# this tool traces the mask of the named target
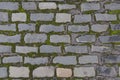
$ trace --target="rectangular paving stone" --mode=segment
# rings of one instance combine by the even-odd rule
[[[40,2],[39,5],[39,9],[56,9],[57,7],[56,3],[54,2]]]
[[[12,46],[10,46],[0,45],[0,53],[8,53],[12,52]]]
[[[36,10],[37,8],[36,3],[34,2],[22,2],[22,8],[26,10]]]
[[[0,78],[4,78],[8,77],[8,75],[7,68],[5,67],[0,67]]]
[[[19,6],[18,2],[0,2],[0,9],[5,10],[16,10],[20,7]]]
[[[30,16],[31,21],[53,21],[54,17],[54,14],[52,13],[32,13]]]
[[[24,24],[18,24],[18,30],[21,31],[35,31],[35,24],[31,23],[27,24],[22,23]]]
[[[76,7],[76,5],[72,4],[58,4],[59,11],[60,10],[64,10],[75,9]]]
[[[39,34],[35,33],[31,34],[32,33],[27,33],[24,38],[25,43],[44,43],[47,39],[47,35],[45,34]]]
[[[105,9],[114,10],[120,10],[120,3],[109,3],[111,4],[106,4],[105,7]]]
[[[53,59],[53,63],[55,63],[67,65],[76,65],[77,64],[76,57],[74,56],[58,56]]]
[[[8,13],[4,12],[0,12],[0,22],[7,22],[8,20]]]
[[[65,48],[65,52],[76,53],[88,53],[88,47],[86,46],[66,46]]]
[[[57,46],[47,45],[44,45],[40,46],[40,53],[62,53],[61,48],[61,46]]]
[[[5,25],[0,25],[0,30],[3,31],[16,31],[16,25],[14,24],[3,24]]]
[[[50,25],[41,25],[39,29],[40,32],[46,32],[44,33],[55,32],[63,32],[64,30],[64,26],[63,25],[57,26],[49,24]]]
[[[59,2],[63,2],[65,0],[45,0],[48,1],[52,1]]]
[[[81,6],[81,11],[86,11],[95,10],[99,10],[100,8],[100,4],[98,3],[83,3],[79,6]]]
[[[74,18],[74,23],[82,23],[91,22],[91,15],[89,14],[86,14],[82,15],[75,15]]]
[[[111,24],[111,29],[114,30],[120,30],[120,24]]]
[[[33,58],[29,57],[25,57],[24,60],[24,64],[39,65],[42,64],[47,64],[48,62],[48,57],[37,57]]]
[[[38,48],[36,47],[24,46],[16,46],[16,52],[19,53],[26,53],[24,54],[28,53],[33,52],[37,53],[38,52]]]
[[[99,0],[86,0],[90,2],[95,1],[101,1]]]
[[[12,56],[8,57],[4,57],[2,61],[4,63],[18,63],[22,62],[22,57],[20,56]]]
[[[51,35],[50,38],[50,42],[55,43],[70,43],[70,36],[68,35]]]
[[[113,21],[117,20],[117,18],[115,14],[102,14],[98,13],[100,14],[95,14],[96,20],[97,21]]]
[[[0,38],[0,43],[7,43],[5,42],[12,43],[19,43],[21,38],[21,36],[22,35],[18,34],[11,36],[9,36],[1,34],[0,36],[1,40]]]

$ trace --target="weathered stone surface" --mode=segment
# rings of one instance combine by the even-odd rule
[[[86,0],[90,2],[93,1],[101,1],[99,0]]]
[[[40,48],[40,53],[61,53],[61,46],[57,46],[47,45],[42,45]]]
[[[105,5],[105,9],[114,10],[120,10],[120,4],[118,3],[110,3],[112,4],[107,4]]]
[[[56,13],[56,22],[58,23],[62,23],[71,22],[71,14],[65,13]]]
[[[14,24],[6,24],[4,25],[0,25],[0,30],[5,31],[16,31],[16,25]]]
[[[86,46],[66,46],[65,49],[66,52],[77,53],[88,53],[88,47]]]
[[[91,30],[96,32],[100,32],[107,31],[107,30],[109,27],[110,26],[105,24],[103,25],[99,24],[95,24],[91,26]]]
[[[4,78],[9,76],[8,75],[7,68],[5,67],[0,67],[0,78]]]
[[[91,15],[75,15],[74,18],[74,23],[82,23],[91,22]]]
[[[25,22],[27,19],[26,13],[12,13],[12,20],[13,22],[18,21],[20,21]]]
[[[8,53],[12,52],[12,46],[10,46],[0,45],[0,53]]]
[[[28,68],[29,67],[20,67],[10,66],[9,69],[9,77],[19,78],[22,77],[26,78],[29,77],[29,72],[30,72]]]
[[[36,47],[23,46],[16,46],[16,52],[19,53],[28,53],[33,52],[37,53],[38,52],[38,48]]]
[[[69,27],[68,25],[68,30],[72,32],[88,32],[89,30],[89,26],[88,25],[84,26],[80,25],[70,25]]]
[[[70,36],[68,35],[51,35],[50,38],[50,42],[55,43],[70,43]]]
[[[50,66],[42,66],[44,67],[39,67],[33,70],[33,77],[53,77],[54,75],[54,71],[55,71],[54,67]]]
[[[40,2],[39,4],[39,8],[42,9],[56,9],[57,7],[56,3],[54,2]]]
[[[82,64],[86,64],[90,63],[95,64],[93,63],[98,63],[98,57],[94,55],[88,55],[84,56],[80,56],[79,59],[79,63]]]
[[[18,30],[21,31],[35,31],[35,24],[30,23],[28,24],[18,24]]]
[[[22,2],[22,8],[26,10],[36,10],[37,8],[37,7],[35,3],[36,2]]]
[[[74,76],[77,77],[94,77],[95,75],[95,71],[94,67],[75,67],[74,70]]]
[[[0,5],[0,9],[5,10],[16,10],[20,7],[19,6],[18,2],[1,2]]]
[[[76,57],[74,56],[58,56],[53,59],[53,63],[57,63],[67,65],[73,65],[77,64]]]
[[[8,21],[8,13],[4,12],[0,12],[0,22],[3,22]]]
[[[98,13],[100,14],[96,14],[95,13],[96,21],[113,21],[117,20],[117,19],[116,15],[112,14],[102,14]]]
[[[32,13],[30,16],[31,21],[53,21],[54,15],[53,13]]]
[[[120,24],[111,24],[111,29],[114,30],[120,30]]]
[[[47,32],[45,33],[54,32],[63,32],[64,30],[64,26],[62,25],[58,26],[52,25],[41,25],[39,29],[40,32]]]
[[[72,9],[76,8],[76,5],[66,4],[59,4],[58,6],[59,10],[65,10]]]
[[[96,38],[95,39],[95,35],[83,35],[85,36],[80,36],[75,39],[77,40],[75,41],[84,43],[91,42],[95,42]]]
[[[56,69],[57,77],[71,77],[72,75],[72,70],[68,68],[58,68]]]
[[[18,34],[13,36],[9,36],[1,34],[0,36],[1,40],[0,38],[0,43],[7,43],[5,42],[12,43],[16,43],[20,42],[21,37],[20,36],[22,35]]]
[[[59,2],[63,2],[65,0],[45,0],[48,1],[54,1]]]
[[[24,65],[25,64],[29,63],[27,64],[37,65],[44,64],[48,63],[48,58],[46,57],[34,57],[36,58],[25,57],[24,61]]]
[[[22,57],[20,56],[11,56],[9,57],[4,57],[2,61],[4,62],[2,63],[18,63],[22,62]]]
[[[100,4],[98,3],[82,3],[81,6],[81,11],[85,11],[94,10],[99,10],[100,8]]]
[[[40,34],[32,33],[34,34],[28,33],[27,33],[24,38],[25,43],[38,43],[38,42],[42,43],[46,41],[47,39],[47,35],[45,34]]]

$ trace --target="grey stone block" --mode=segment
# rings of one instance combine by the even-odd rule
[[[76,8],[76,5],[68,4],[59,4],[58,6],[59,10],[67,10]]]
[[[0,67],[0,78],[4,78],[9,76],[8,75],[7,68],[3,67]]]
[[[10,46],[0,45],[0,53],[10,53],[12,51],[12,47]]]
[[[37,7],[35,3],[36,2],[22,2],[22,8],[26,10],[36,10],[37,8]]]
[[[114,30],[120,30],[120,24],[111,24],[111,29]]]
[[[0,22],[3,22],[8,21],[8,13],[4,12],[0,12]]]
[[[25,22],[27,19],[27,17],[26,13],[12,13],[12,21],[14,22],[18,21]]]
[[[5,31],[16,31],[16,25],[14,24],[6,24],[4,25],[0,25],[0,30]]]
[[[114,10],[120,10],[120,4],[118,3],[110,3],[112,4],[107,4],[105,5],[105,9]]]

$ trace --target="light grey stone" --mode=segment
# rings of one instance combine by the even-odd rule
[[[30,16],[31,21],[53,21],[54,15],[53,13],[32,13]]]
[[[25,43],[39,43],[37,42],[44,43],[47,39],[47,35],[45,34],[40,34],[32,33],[34,34],[27,33],[24,38]]]
[[[55,68],[51,66],[42,66],[44,67],[39,67],[33,70],[33,77],[53,77],[55,73],[54,74]]]
[[[12,13],[12,20],[13,22],[18,21],[26,22],[25,21],[27,20],[27,16],[26,13]]]
[[[120,10],[120,4],[118,3],[109,3],[111,4],[106,4],[105,7],[105,9],[114,10]]]
[[[38,48],[36,47],[24,46],[16,46],[16,52],[19,53],[28,53],[33,52],[37,53],[38,52]]]
[[[56,9],[57,7],[56,3],[54,2],[40,2],[39,4],[39,8],[42,9]]]
[[[29,57],[25,57],[24,60],[24,64],[30,64],[34,65],[47,64],[48,62],[48,58],[46,57],[37,57],[33,58]]]
[[[97,1],[101,1],[99,0],[87,0],[88,2]]]
[[[22,8],[26,10],[36,10],[37,8],[37,7],[35,3],[36,2],[22,2]]]
[[[83,35],[85,36],[80,36],[76,38],[76,41],[79,42],[84,43],[91,42],[95,42],[96,38],[95,39],[95,35]]]
[[[70,43],[70,36],[68,35],[51,35],[50,38],[50,42],[55,43]]]
[[[16,10],[20,7],[19,6],[18,2],[1,2],[0,5],[0,9],[5,10]]]
[[[0,38],[0,43],[7,43],[5,42],[12,43],[19,43],[21,38],[21,35],[19,34],[13,36],[9,36],[1,34],[0,36],[1,40]]]
[[[28,24],[18,24],[18,30],[21,31],[35,31],[35,24],[30,23]]]
[[[74,18],[74,23],[82,23],[91,22],[91,15],[90,14],[88,15],[75,15]]]
[[[47,32],[45,33],[54,32],[63,32],[64,30],[64,26],[63,25],[57,26],[49,24],[50,25],[41,25],[39,31],[42,32]]]
[[[95,75],[95,71],[94,67],[75,67],[74,70],[74,77],[94,77]]]
[[[9,76],[8,75],[7,68],[3,67],[0,67],[0,78],[4,78]]]
[[[72,9],[76,8],[76,5],[68,4],[58,4],[59,11],[60,10],[65,10]]]
[[[98,57],[94,55],[86,55],[84,56],[80,56],[79,59],[79,63],[81,64],[85,64],[92,63],[90,64],[98,63]]]
[[[89,26],[87,25],[84,26],[80,25],[70,25],[69,27],[68,25],[68,30],[72,32],[88,32],[89,30]]]
[[[95,24],[91,26],[91,30],[96,32],[100,32],[107,31],[107,30],[109,27],[110,26],[106,24],[100,25],[102,24]]]
[[[22,57],[20,56],[12,56],[8,57],[4,57],[3,59],[3,63],[18,63],[22,62]]]
[[[81,11],[85,11],[94,10],[99,10],[100,8],[100,4],[98,3],[82,3],[81,6]]]
[[[114,30],[120,30],[120,24],[111,24],[111,29]]]
[[[47,45],[42,45],[40,48],[40,53],[61,53],[61,46],[57,46]]]
[[[66,52],[77,53],[88,53],[88,49],[87,46],[66,46],[65,49]]]
[[[16,25],[14,24],[6,24],[4,25],[0,25],[0,30],[5,31],[16,31]]]
[[[98,13],[100,14],[95,14],[96,20],[97,21],[113,21],[117,20],[117,18],[115,14],[102,14]]]
[[[12,46],[10,46],[0,45],[0,53],[11,53],[12,51]]]
[[[73,65],[77,64],[76,57],[74,56],[58,56],[53,59],[53,63],[57,63],[67,65]]]
[[[45,0],[48,1],[52,1],[59,2],[63,2],[65,0]]]
[[[3,22],[8,21],[8,13],[4,12],[0,12],[0,22]]]

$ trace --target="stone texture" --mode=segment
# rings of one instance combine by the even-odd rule
[[[94,77],[95,75],[95,71],[94,67],[75,67],[74,70],[74,76],[77,77]]]
[[[11,53],[12,51],[12,47],[10,46],[0,45],[0,53]]]
[[[22,2],[22,8],[26,10],[36,10],[37,8],[37,7],[35,3],[36,2]]]
[[[66,4],[58,4],[59,11],[60,10],[64,10],[75,9],[76,7],[76,5]]]
[[[0,25],[0,30],[5,31],[16,31],[16,25],[14,24],[6,24],[4,25]]]
[[[58,23],[62,23],[71,22],[71,14],[63,13],[56,13],[56,22]]]
[[[39,29],[40,32],[46,32],[44,33],[55,32],[63,32],[64,30],[64,26],[62,25],[58,26],[52,25],[48,24],[50,25],[41,25]]]
[[[61,47],[59,46],[45,45],[42,45],[40,48],[40,53],[61,53]]]
[[[4,78],[9,76],[8,75],[7,68],[5,67],[0,67],[0,78]]]
[[[8,13],[4,12],[0,12],[0,22],[3,22],[8,21]]]
[[[112,4],[107,4],[105,5],[105,9],[114,10],[120,10],[120,4],[118,3],[110,3]]]
[[[48,58],[46,57],[37,57],[33,58],[29,57],[25,57],[24,60],[24,64],[39,65],[42,64],[47,64],[48,62]]]
[[[50,38],[50,42],[55,43],[70,43],[70,36],[68,35],[51,35]]]
[[[57,7],[56,3],[52,2],[40,2],[39,4],[39,8],[42,9],[56,9]]]
[[[28,33],[27,33],[24,38],[25,43],[44,43],[47,39],[47,35],[45,34],[40,34],[32,33],[34,34]]]
[[[98,63],[98,57],[94,55],[87,55],[85,56],[80,56],[79,59],[79,63],[81,64],[85,64],[92,63],[90,64]]]
[[[80,25],[71,25],[69,26],[68,27],[68,31],[75,32],[89,32],[89,26],[87,25],[84,26]]]
[[[88,47],[86,46],[66,46],[65,49],[66,52],[75,53],[88,53]]]
[[[90,2],[93,1],[101,1],[99,0],[86,0]]]
[[[68,68],[58,68],[56,69],[57,77],[71,77],[72,75],[72,70]]]
[[[20,21],[25,22],[27,19],[26,13],[12,13],[12,20],[13,22],[18,21]]]
[[[28,67],[20,67],[10,66],[9,69],[9,77],[19,78],[22,77],[26,78],[29,77],[29,72],[30,72]]]
[[[73,65],[77,64],[76,57],[74,56],[58,56],[53,59],[53,63],[57,63],[67,65]]]
[[[111,24],[111,29],[114,30],[120,30],[120,24]]]
[[[31,21],[53,21],[54,15],[53,13],[32,13],[30,16]]]
[[[22,57],[20,56],[11,56],[9,57],[4,57],[3,59],[3,63],[18,63],[23,62],[22,59]]]
[[[44,67],[39,67],[33,70],[33,77],[53,77],[54,75],[54,71],[55,71],[54,67],[50,66],[42,66]]]
[[[33,52],[37,53],[38,52],[38,48],[36,47],[23,46],[16,46],[16,52],[19,53],[26,53],[24,54],[28,53]]]
[[[74,18],[74,23],[82,23],[91,22],[91,15],[87,14],[83,14],[85,15],[75,15]]]

